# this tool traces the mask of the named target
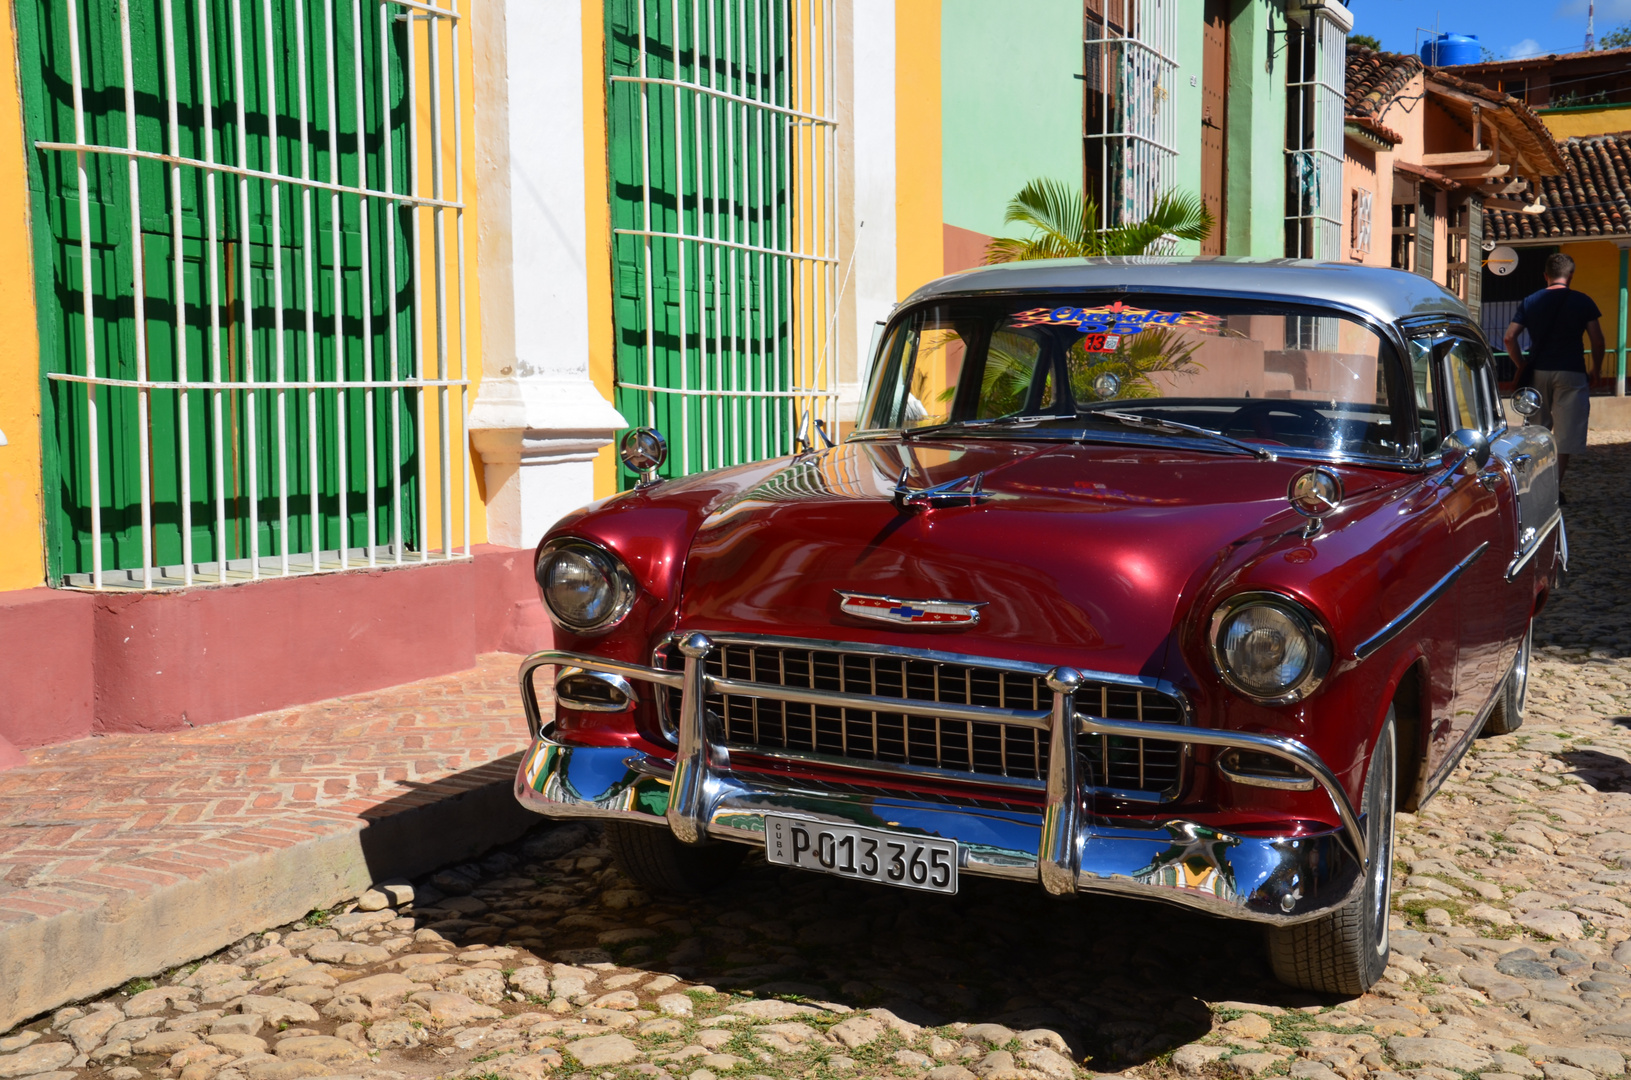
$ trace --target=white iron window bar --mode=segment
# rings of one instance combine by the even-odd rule
[[[469,384],[464,242],[460,14],[456,0],[440,5],[409,0],[63,0],[68,54],[74,139],[36,139],[37,150],[75,156],[83,368],[48,372],[53,384],[82,387],[85,422],[62,449],[87,471],[88,570],[61,575],[66,587],[153,589],[465,558],[470,556]],[[130,291],[126,308],[97,290],[97,271],[111,264],[93,251],[92,207],[107,192],[96,159],[124,160],[129,188],[121,235],[129,237]],[[103,529],[111,491],[105,468],[139,476],[140,557],[125,558]],[[105,446],[99,406],[122,394],[135,396],[135,462],[124,461],[126,437]],[[173,329],[156,354],[150,345],[149,295],[161,276],[169,282]],[[165,249],[143,230],[143,201],[156,191],[168,221]],[[124,319],[133,323],[134,378],[106,353]],[[156,411],[179,418],[160,455],[152,434]],[[97,53],[96,25],[109,37],[117,25],[118,68]],[[384,233],[382,268],[370,264],[373,226]],[[157,517],[173,523],[179,539],[156,542]],[[158,116],[137,110],[141,94],[161,97]],[[105,102],[106,115],[87,111],[87,85]],[[146,264],[158,253],[167,262],[162,275]],[[433,283],[426,329],[425,278]],[[374,425],[388,423],[388,450]],[[105,217],[121,208],[103,198]],[[394,144],[405,135],[407,161]]]
[[[1321,7],[1286,16],[1287,120],[1286,172],[1287,195],[1286,250],[1287,257],[1333,260],[1341,258],[1344,91],[1347,34]]]
[[[632,86],[638,96],[638,221],[614,225],[613,234],[637,243],[643,357],[639,376],[620,364],[618,389],[640,396],[644,423],[663,427],[673,443],[676,476],[787,452],[816,419],[835,424],[837,408],[835,318],[838,289],[836,32],[833,0],[631,0],[636,60],[632,73],[611,73],[611,84]]]
[[[1176,55],[1178,4],[1175,0],[1102,0],[1087,5],[1084,45],[1088,124],[1084,134],[1087,169],[1096,176],[1101,228],[1143,221],[1173,180],[1172,170],[1176,157],[1176,110],[1170,106],[1177,66]],[[1151,250],[1163,254],[1171,247],[1169,239]]]

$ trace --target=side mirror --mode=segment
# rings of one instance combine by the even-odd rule
[[[1487,436],[1473,429],[1464,428],[1456,431],[1444,439],[1443,445],[1447,454],[1460,455],[1461,459],[1454,468],[1459,468],[1470,459],[1475,465],[1475,469],[1482,469],[1492,455]]]
[[[1538,392],[1533,387],[1525,387],[1516,391],[1512,396],[1511,400],[1512,408],[1521,416],[1527,418],[1539,411],[1542,401]]]

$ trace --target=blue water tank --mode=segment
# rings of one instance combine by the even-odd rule
[[[1420,57],[1426,66],[1447,66],[1479,63],[1482,59],[1482,47],[1476,35],[1465,35],[1450,33],[1444,33],[1421,44]]]

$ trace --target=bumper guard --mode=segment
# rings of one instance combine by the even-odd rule
[[[1308,921],[1343,905],[1362,884],[1368,861],[1364,829],[1343,788],[1321,759],[1301,743],[1284,737],[1186,727],[1177,741],[1170,725],[1105,719],[1078,712],[1071,697],[1084,676],[1072,668],[1054,668],[1046,678],[1053,697],[1050,710],[1030,711],[878,697],[741,681],[708,675],[704,663],[713,646],[705,634],[687,633],[677,641],[685,666],[677,672],[568,652],[546,651],[527,656],[519,669],[520,685],[533,745],[522,761],[514,791],[524,807],[550,816],[619,819],[667,827],[686,844],[718,839],[763,846],[765,813],[957,839],[966,873],[1036,881],[1052,894],[1113,893],[1167,901],[1237,919],[1280,924]],[[1029,727],[1048,732],[1049,760],[1042,814],[981,806],[826,787],[817,782],[736,772],[703,704],[711,692],[796,703]],[[1292,836],[1238,836],[1191,821],[1127,822],[1086,814],[1077,772],[1077,739],[1084,734],[1151,738],[1268,754],[1301,768],[1325,791],[1341,819],[1341,827]],[[567,666],[681,690],[677,753],[672,761],[628,748],[566,745],[553,740],[544,725],[532,679],[535,669]]]

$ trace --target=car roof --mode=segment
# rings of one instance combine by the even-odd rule
[[[902,305],[940,297],[969,296],[1013,291],[1100,290],[1140,292],[1225,293],[1294,298],[1316,303],[1329,302],[1362,311],[1385,322],[1416,316],[1448,316],[1471,321],[1468,310],[1457,297],[1427,277],[1402,270],[1309,260],[1232,257],[1181,258],[1137,256],[1114,258],[1037,260],[984,266],[939,278],[920,287]]]

